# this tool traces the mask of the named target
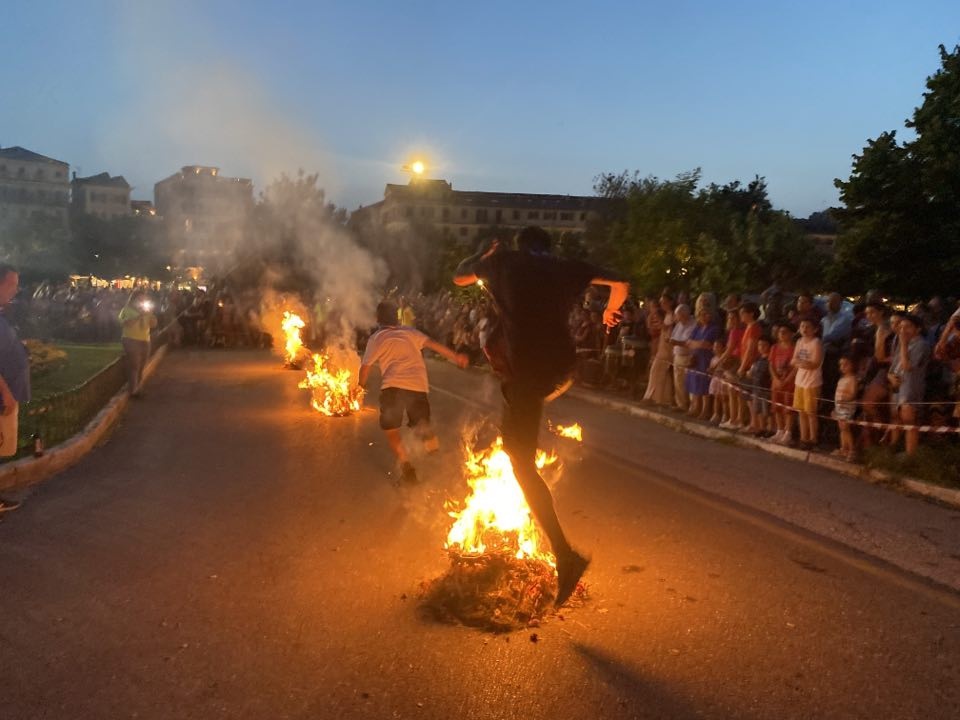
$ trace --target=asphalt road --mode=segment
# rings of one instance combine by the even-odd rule
[[[527,631],[500,636],[428,621],[417,610],[418,584],[443,572],[444,498],[463,496],[459,436],[497,403],[491,377],[432,363],[433,407],[444,451],[419,463],[422,486],[401,491],[391,484],[389,453],[372,410],[348,418],[326,419],[309,410],[297,376],[263,353],[172,353],[108,442],[73,469],[26,493],[23,506],[0,521],[0,718],[701,718],[954,718],[960,716],[960,596],[953,589],[960,564],[960,513],[781,458],[684,435],[568,398],[550,408],[558,419],[580,418],[588,441],[580,448],[558,440],[566,465],[556,492],[560,514],[575,542],[594,556],[588,575],[592,601],[541,626],[535,644]]]

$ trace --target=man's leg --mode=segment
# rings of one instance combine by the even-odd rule
[[[17,451],[18,441],[18,416],[19,404],[16,404],[11,413],[5,416],[0,416],[0,457],[11,457],[15,455]],[[19,501],[11,500],[0,497],[0,513],[16,509],[20,505]]]
[[[389,444],[396,458],[400,468],[401,479],[410,482],[417,482],[416,473],[409,461],[400,431],[404,413],[404,404],[401,395],[402,391],[395,388],[383,388],[380,393],[380,426],[384,430]]]
[[[539,427],[544,398],[537,392],[516,383],[503,383],[503,393],[505,402],[502,431],[505,450],[510,457],[514,473],[535,518],[547,536],[557,560],[558,584],[557,606],[562,605],[571,595],[588,564],[587,560],[574,551],[565,536],[555,510],[552,494],[536,468],[535,459]]]

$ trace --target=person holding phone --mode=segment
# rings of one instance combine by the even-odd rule
[[[138,398],[142,396],[141,386],[144,368],[149,357],[150,331],[157,326],[157,320],[153,312],[153,304],[144,290],[136,290],[131,295],[128,301],[119,314],[119,318],[122,328],[122,344],[126,360],[129,392],[131,397]]]

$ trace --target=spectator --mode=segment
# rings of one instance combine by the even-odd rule
[[[893,353],[889,376],[890,385],[895,397],[895,405],[900,423],[910,427],[906,430],[905,451],[909,456],[916,451],[919,440],[919,432],[916,428],[920,406],[924,396],[927,364],[930,356],[930,348],[922,336],[923,322],[917,315],[908,314],[903,316],[898,335],[898,349]],[[900,429],[895,427],[891,434],[891,442],[894,446],[899,439]]]
[[[853,361],[849,355],[844,355],[839,361],[840,377],[836,386],[833,416],[837,422],[840,436],[840,448],[832,453],[851,461],[855,460],[855,453],[851,421],[856,413],[857,378]]]
[[[725,382],[725,374],[732,366],[735,360],[727,355],[725,342],[721,334],[713,344],[713,356],[710,361],[709,370],[711,378],[708,390],[713,406],[713,413],[710,418],[709,422],[714,425],[721,425],[728,421],[729,415]],[[731,364],[724,368],[724,362]]]
[[[850,341],[853,318],[851,313],[843,307],[843,298],[839,293],[833,292],[828,296],[827,311],[820,321],[822,332],[821,336],[824,355],[824,372],[823,395],[828,398],[835,388],[839,375],[839,358],[845,352]]]
[[[795,349],[793,328],[784,320],[775,325],[776,343],[770,348],[769,361],[771,377],[771,392],[772,408],[777,431],[773,438],[774,443],[788,445],[792,442],[793,422],[793,414],[790,410],[793,404],[796,368],[791,365]]]
[[[0,263],[0,457],[11,457],[16,454],[18,447],[18,416],[20,404],[30,401],[30,370],[29,355],[6,316],[6,309],[19,291],[19,275],[12,266]],[[0,499],[0,513],[14,509],[20,505],[17,501]]]
[[[731,417],[727,425],[727,429],[746,429],[750,428],[749,413],[749,402],[742,392],[743,389],[750,389],[750,370],[757,357],[757,343],[762,333],[762,327],[759,323],[759,308],[754,302],[747,302],[740,308],[739,316],[744,329],[740,338],[739,364],[736,371],[736,375],[730,388],[730,403]]]
[[[690,398],[689,416],[705,420],[709,419],[712,408],[711,396],[709,392],[711,381],[710,372],[714,345],[719,336],[719,330],[712,320],[712,311],[709,306],[702,304],[697,316],[697,323],[691,334],[687,345],[691,352],[692,361],[686,377],[686,391]]]
[[[671,335],[674,395],[674,407],[682,412],[687,412],[689,404],[689,398],[686,388],[686,373],[692,362],[692,354],[687,345],[697,324],[692,318],[688,304],[679,304],[676,309],[675,314],[676,320]]]
[[[671,376],[672,346],[670,341],[673,326],[675,322],[673,312],[673,298],[665,293],[660,297],[658,318],[660,326],[655,354],[652,359],[647,387],[644,396],[644,400],[652,402],[659,406],[668,407],[672,405],[673,385]]]
[[[816,336],[820,324],[810,316],[800,322],[800,338],[796,344],[791,365],[796,368],[794,398],[794,407],[799,414],[800,437],[801,447],[806,450],[812,450],[817,443],[818,427],[817,407],[822,383],[822,370],[823,354],[821,340]]]
[[[741,426],[732,422],[736,416],[739,421],[740,403],[738,384],[738,369],[740,365],[743,338],[745,329],[741,322],[739,310],[728,309],[726,317],[726,349],[720,363],[724,370],[724,405],[727,417],[719,426],[725,429],[737,429]]]
[[[158,324],[152,312],[152,303],[143,290],[137,290],[132,293],[128,302],[120,312],[119,319],[122,326],[122,344],[126,358],[130,397],[139,398],[142,394],[141,388],[143,371],[149,356],[150,331]]]
[[[769,338],[762,336],[757,341],[756,357],[751,366],[749,375],[750,383],[750,423],[751,433],[758,437],[766,435],[768,428],[771,385],[771,376],[769,358],[771,344]]]
[[[401,296],[400,299],[398,311],[398,319],[401,326],[406,327],[416,327],[416,316],[414,311],[408,300],[405,296]]]
[[[867,361],[863,379],[864,387],[862,394],[862,408],[864,420],[871,422],[886,422],[889,418],[885,404],[890,398],[888,375],[896,333],[891,327],[887,306],[874,300],[865,307],[865,316],[874,328],[874,340],[871,354]],[[864,428],[860,436],[861,445],[868,446],[872,444],[875,438],[875,431],[871,428]]]

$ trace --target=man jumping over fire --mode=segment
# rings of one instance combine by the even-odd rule
[[[490,248],[462,261],[456,271],[454,281],[459,287],[479,283],[489,291],[499,313],[499,320],[484,349],[502,382],[501,387],[504,401],[501,431],[505,450],[510,457],[519,484],[536,519],[548,537],[557,560],[558,592],[555,604],[560,607],[574,591],[589,562],[570,546],[559,522],[550,490],[536,469],[535,460],[544,401],[568,388],[577,356],[567,323],[572,304],[591,285],[609,285],[610,293],[603,319],[608,328],[617,324],[620,308],[628,293],[628,284],[614,274],[583,262],[550,256],[551,237],[542,227],[526,227],[516,235],[517,250],[503,250],[496,240]]]
[[[377,308],[377,322],[380,328],[369,338],[358,375],[359,386],[366,387],[372,365],[379,365],[382,376],[380,395],[380,424],[399,463],[401,479],[405,482],[416,483],[417,477],[415,469],[409,460],[400,431],[405,412],[410,427],[416,432],[427,452],[436,452],[439,448],[439,442],[430,425],[429,385],[426,366],[422,354],[424,348],[434,351],[462,369],[468,367],[469,359],[466,355],[456,353],[412,327],[400,326],[397,305],[389,301],[382,301]]]

